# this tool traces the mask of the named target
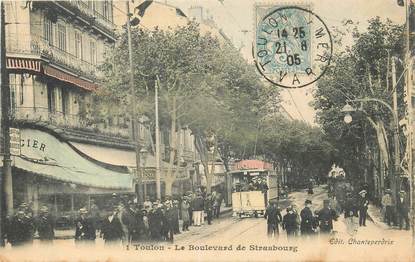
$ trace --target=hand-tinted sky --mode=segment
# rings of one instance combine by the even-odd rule
[[[188,9],[192,6],[202,6],[208,13],[208,17],[212,16],[218,27],[222,29],[225,33],[232,41],[236,47],[241,48],[241,51],[245,58],[252,62],[251,48],[254,35],[254,7],[255,3],[295,4],[311,4],[315,13],[319,15],[329,28],[336,26],[341,26],[344,20],[350,19],[359,23],[359,29],[364,30],[367,25],[366,21],[372,17],[379,16],[384,19],[388,18],[397,23],[404,23],[405,19],[405,8],[398,6],[396,0],[322,0],[300,1],[272,1],[238,0],[163,0],[158,2],[160,2],[179,7],[184,13],[188,14]],[[308,105],[312,100],[312,90],[315,86],[310,86],[301,89],[291,90],[291,94],[285,90],[281,93],[284,101],[283,105],[292,116],[297,119],[304,119],[310,123],[314,121],[314,110]],[[341,45],[333,48],[342,48]]]

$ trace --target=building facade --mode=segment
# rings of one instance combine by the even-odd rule
[[[136,131],[140,145],[148,152],[140,155],[141,165],[137,170],[130,116],[108,105],[97,106],[101,101],[93,94],[99,87],[100,72],[97,67],[105,60],[105,55],[116,43],[118,34],[122,32],[125,21],[117,24],[114,20],[115,14],[127,15],[123,10],[125,5],[117,7],[113,1],[11,1],[5,2],[6,26],[6,47],[7,65],[11,95],[11,110],[12,126],[19,130],[20,146],[12,157],[13,202],[15,208],[23,202],[29,203],[35,212],[43,205],[47,205],[58,216],[75,216],[80,207],[89,207],[93,198],[100,208],[105,208],[108,199],[113,193],[126,194],[134,197],[138,189],[137,174],[142,175],[145,195],[155,199],[156,195],[154,132],[148,119],[141,117]],[[194,164],[197,158],[191,130],[185,128],[177,130],[178,146],[182,151],[181,158],[175,160],[174,168],[179,170],[177,178],[173,185],[172,194],[179,194],[191,190],[201,184],[195,175],[197,171]],[[164,196],[164,187],[163,176],[168,168],[171,133],[167,130],[161,130],[162,161],[161,169],[162,196]]]

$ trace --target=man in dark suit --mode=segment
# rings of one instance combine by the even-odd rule
[[[337,221],[338,216],[336,212],[330,206],[330,200],[327,199],[323,201],[323,209],[317,212],[320,230],[320,233],[324,234],[328,234],[332,232],[333,228],[333,220]]]
[[[282,227],[285,231],[286,230],[287,235],[287,239],[290,240],[296,236],[297,234],[299,224],[298,223],[298,214],[294,212],[292,207],[291,206],[286,209],[286,213],[287,212],[284,216],[282,222]]]
[[[280,211],[277,206],[277,204],[278,203],[269,201],[269,204],[265,212],[264,217],[267,221],[267,231],[268,237],[272,237],[274,234],[274,237],[278,237],[279,233],[279,225],[282,221],[282,217]]]
[[[87,217],[88,212],[86,208],[81,208],[79,211],[80,215],[75,221],[76,228],[75,233],[75,242],[79,244],[80,243],[93,243],[95,242],[96,234],[94,224],[92,220]]]
[[[312,201],[310,200],[306,200],[305,203],[305,207],[301,210],[300,215],[301,219],[301,223],[300,228],[302,237],[303,236],[310,236],[315,233],[314,232],[315,223],[315,219],[311,210],[312,205]]]
[[[44,243],[52,243],[52,242],[54,238],[54,220],[50,214],[49,215],[48,208],[44,206],[40,208],[40,213],[36,221],[36,226],[39,236],[40,241]]]
[[[410,226],[408,214],[410,205],[409,203],[409,199],[405,191],[401,190],[398,196],[397,201],[397,209],[399,217],[399,226],[401,230],[403,227],[403,220],[405,220],[406,230],[410,230]]]
[[[105,244],[108,245],[115,245],[120,244],[123,235],[123,231],[121,223],[117,215],[117,210],[116,208],[112,210],[109,210],[107,215],[106,217],[102,222],[100,236],[105,240]]]
[[[32,231],[33,233],[33,225],[31,221],[25,217],[25,212],[22,210],[18,210],[15,216],[12,217],[9,224],[8,223],[7,234],[8,242],[14,247],[22,246],[31,242],[33,238]]]

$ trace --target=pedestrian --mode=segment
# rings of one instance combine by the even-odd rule
[[[214,200],[211,194],[207,194],[206,199],[204,202],[204,209],[207,215],[208,226],[212,224],[213,212],[213,204]]]
[[[308,195],[313,195],[314,194],[313,187],[313,183],[311,179],[310,179],[308,187]]]
[[[291,206],[286,209],[286,213],[283,218],[282,221],[282,226],[283,230],[286,230],[287,235],[287,239],[290,240],[296,237],[297,235],[299,223],[297,218],[298,216],[294,211],[292,207]]]
[[[311,210],[312,205],[312,201],[307,199],[305,202],[305,206],[301,211],[300,215],[301,219],[301,223],[300,228],[302,237],[303,236],[310,236],[314,234],[315,224],[315,219]]]
[[[31,202],[28,206],[28,204],[24,202],[19,205],[19,210],[23,210],[24,214],[24,218],[26,222],[30,225],[29,229],[30,231],[29,235],[31,236],[28,241],[29,244],[33,243],[33,236],[35,232],[35,223],[33,215],[33,210],[31,207],[33,206],[33,202]]]
[[[147,195],[143,204],[144,208],[148,211],[149,208],[151,207],[152,203],[150,200],[150,197],[148,196]]]
[[[397,208],[399,220],[399,228],[402,229],[403,227],[403,222],[405,219],[405,224],[406,228],[404,229],[409,230],[410,228],[410,226],[408,214],[410,205],[410,202],[408,197],[405,191],[401,190],[397,199]]]
[[[355,199],[353,197],[351,192],[347,192],[344,207],[344,215],[348,234],[352,236],[356,234],[357,232],[358,209]]]
[[[50,215],[47,207],[46,206],[42,206],[39,211],[40,214],[36,220],[36,229],[38,232],[39,238],[42,243],[47,244],[52,244],[54,237],[54,229],[55,225],[54,220],[51,215]]]
[[[204,200],[199,192],[193,202],[193,222],[194,226],[200,226],[204,223],[202,221],[204,205]]]
[[[264,217],[267,221],[267,233],[268,237],[272,237],[274,234],[274,237],[278,237],[279,233],[279,225],[282,221],[282,217],[279,209],[276,202],[273,202],[269,201],[269,204],[265,212]]]
[[[118,211],[117,208],[114,208],[109,210],[108,209],[106,218],[102,221],[102,225],[100,234],[103,239],[104,239],[105,243],[105,245],[119,245],[121,241],[123,235],[123,231],[121,223],[117,215]]]
[[[367,197],[367,191],[365,190],[361,190],[359,193],[358,203],[359,205],[359,226],[363,226],[366,227],[367,210],[368,210],[369,201]]]
[[[92,220],[87,217],[88,211],[86,208],[81,208],[79,211],[79,216],[75,221],[76,228],[75,231],[75,243],[79,244],[82,243],[95,243],[96,235],[95,229]]]
[[[90,202],[90,217],[94,224],[94,226],[96,230],[100,230],[100,221],[101,221],[99,208],[98,207],[96,204],[94,199],[91,199]]]
[[[148,211],[147,209],[143,209],[141,210],[142,212],[143,230],[141,236],[140,235],[141,239],[142,240],[146,241],[149,237],[149,232],[150,227],[149,224]]]
[[[183,199],[181,205],[181,215],[183,223],[182,227],[182,231],[187,231],[189,230],[190,220],[189,213],[189,209],[190,205],[189,204],[188,197],[183,197]]]
[[[299,216],[298,208],[296,204],[292,204],[291,207],[292,210],[295,215],[298,226],[299,225],[301,224],[300,214]],[[296,237],[300,236],[299,235],[299,232],[301,231],[297,230],[294,232]]]
[[[385,192],[385,194],[383,195],[381,203],[382,203],[382,208],[384,209],[385,215],[385,221],[390,227],[393,219],[393,202],[390,189],[386,189]]]
[[[32,231],[33,225],[30,220],[26,218],[24,210],[19,209],[16,213],[11,219],[8,226],[7,231],[7,239],[10,244],[14,247],[18,247],[27,244],[31,243],[33,238]]]
[[[219,218],[220,214],[221,204],[222,206],[223,197],[222,193],[218,191],[218,193],[217,191],[215,197],[214,212],[214,216],[217,218]]]
[[[164,229],[165,235],[165,240],[169,241],[169,242],[173,243],[174,239],[175,223],[177,215],[177,212],[173,205],[172,201],[166,201],[165,204],[165,218],[164,220],[166,224],[164,225],[165,231]]]
[[[330,200],[327,199],[323,201],[323,209],[317,212],[319,224],[320,232],[322,234],[328,234],[332,233],[333,229],[333,220],[337,221],[338,216],[335,210],[332,209],[330,205]]]
[[[173,209],[175,213],[174,220],[174,234],[178,234],[182,233],[180,231],[179,218],[180,214],[179,201],[177,200],[173,200],[173,202],[172,209]]]
[[[188,194],[189,212],[189,226],[194,225],[193,220],[193,212],[194,198],[194,194],[195,193],[191,192]]]

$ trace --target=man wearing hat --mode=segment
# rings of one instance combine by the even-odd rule
[[[390,227],[391,225],[393,214],[393,204],[392,200],[391,191],[390,189],[386,189],[381,202],[385,212],[385,220]]]
[[[267,231],[268,237],[272,237],[274,234],[274,237],[278,237],[279,233],[279,225],[282,221],[282,217],[280,211],[277,206],[277,203],[270,200],[267,208],[264,215],[264,218],[267,219]]]
[[[76,243],[80,243],[95,242],[96,234],[93,222],[87,217],[88,211],[86,208],[81,208],[79,211],[79,216],[75,221],[76,228],[75,233],[75,241]]]
[[[369,202],[367,196],[367,191],[365,190],[361,190],[359,193],[358,203],[359,205],[359,226],[366,226],[367,209],[368,209]]]
[[[25,216],[25,211],[21,209],[19,209],[13,217],[10,222],[7,229],[7,234],[8,242],[14,247],[21,246],[25,244],[32,242],[33,236],[33,226],[30,219],[29,221]]]
[[[283,230],[286,230],[287,235],[287,239],[290,240],[296,236],[297,234],[299,224],[298,221],[298,214],[294,212],[293,208],[290,205],[286,210],[287,213],[284,216],[282,220],[282,226]]]
[[[311,210],[312,205],[312,201],[307,199],[305,202],[305,206],[301,211],[300,213],[301,221],[300,229],[303,236],[310,236],[314,233],[315,225],[315,219]]]
[[[338,216],[336,212],[331,208],[330,204],[330,200],[327,199],[323,201],[323,209],[317,212],[318,216],[319,225],[320,229],[320,233],[325,234],[329,234],[332,232],[333,228],[333,220],[337,221]]]
[[[102,222],[101,233],[100,232],[101,237],[105,240],[105,244],[108,245],[115,245],[120,244],[123,235],[123,231],[120,220],[119,219],[117,215],[118,210],[116,209],[118,208],[114,208],[109,210],[108,209],[108,213],[106,217]]]
[[[397,199],[397,208],[399,219],[399,226],[401,230],[403,227],[403,220],[405,220],[406,231],[410,229],[409,219],[408,214],[410,205],[409,202],[410,202],[408,197],[405,191],[401,190]]]
[[[357,226],[358,208],[355,199],[350,191],[349,190],[346,194],[346,199],[344,207],[344,215],[346,223],[346,226],[348,234],[352,236],[353,235],[357,233]]]
[[[36,221],[36,228],[38,232],[40,241],[44,243],[52,243],[52,242],[54,238],[54,221],[52,217],[49,213],[48,209],[46,206],[42,206],[39,211],[39,215]]]

